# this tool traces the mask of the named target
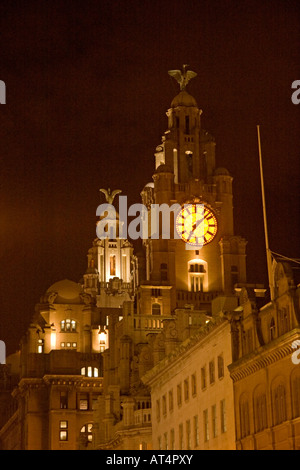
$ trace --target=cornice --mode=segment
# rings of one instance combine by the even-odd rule
[[[233,382],[236,382],[264,368],[285,358],[293,353],[292,345],[293,341],[300,338],[300,329],[296,328],[284,335],[254,351],[245,357],[229,365],[228,368]]]
[[[192,349],[197,347],[201,341],[209,337],[210,333],[223,324],[228,323],[227,319],[224,317],[218,317],[213,319],[207,324],[199,328],[198,332],[179,345],[162,360],[142,377],[143,382],[151,387],[156,383],[161,381],[165,382],[170,374],[173,375],[171,368],[177,366],[185,360],[186,355],[190,353]]]

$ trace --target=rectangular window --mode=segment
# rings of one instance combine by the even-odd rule
[[[203,411],[203,416],[204,434],[204,440],[206,443],[209,439],[209,430],[208,415],[208,411],[207,409]]]
[[[201,386],[202,390],[206,388],[206,368],[205,366],[201,368]]]
[[[191,448],[191,431],[190,420],[187,420],[186,423],[186,442],[187,450],[190,450]]]
[[[116,274],[116,256],[114,255],[110,255],[110,274],[111,276],[115,276]]]
[[[212,433],[213,437],[216,437],[217,435],[217,420],[216,409],[216,405],[213,405],[212,408]]]
[[[182,450],[183,448],[183,424],[181,424],[183,423],[179,424],[179,450]]]
[[[214,360],[213,360],[209,362],[209,376],[210,384],[213,384],[215,381],[215,367]]]
[[[156,415],[157,421],[160,421],[160,400],[156,400]]]
[[[225,399],[224,399],[220,401],[220,407],[221,425],[221,433],[225,433],[227,429],[226,428],[226,412],[225,403]]]
[[[182,402],[182,388],[181,383],[177,385],[177,405],[180,406],[181,406]]]
[[[191,377],[191,386],[192,396],[196,396],[197,392],[197,386],[196,377],[196,373],[194,373]]]
[[[60,421],[59,426],[59,440],[62,441],[67,441],[68,439],[68,421],[63,420],[65,421]]]
[[[67,409],[68,407],[68,392],[66,391],[61,391],[60,394],[60,408],[63,409]]]
[[[167,406],[166,399],[166,395],[163,395],[162,400],[162,412],[165,417],[167,413]]]
[[[79,400],[79,409],[83,411],[89,410],[88,409],[88,395],[86,394],[81,394]]]
[[[186,379],[184,381],[184,398],[186,402],[189,398],[189,381],[190,380]]]
[[[173,410],[173,390],[170,390],[169,393],[169,411],[172,412]]]
[[[164,449],[168,450],[168,436],[167,432],[165,433],[164,434]]]
[[[170,449],[173,450],[175,449],[175,432],[173,428],[172,428],[170,432]]]
[[[197,415],[193,417],[194,429],[194,447],[198,447],[199,443],[199,430],[198,415]]]
[[[218,377],[219,379],[224,377],[224,362],[223,355],[219,355],[218,358]]]

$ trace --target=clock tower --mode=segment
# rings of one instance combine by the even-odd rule
[[[141,310],[150,314],[160,310],[164,314],[188,307],[194,310],[211,310],[211,300],[216,297],[231,297],[234,293],[234,284],[246,282],[246,240],[234,234],[233,211],[232,177],[227,169],[217,167],[215,153],[216,144],[214,139],[202,126],[202,111],[198,106],[195,98],[187,92],[186,87],[189,80],[196,76],[195,72],[189,71],[185,65],[182,71],[172,71],[168,72],[180,83],[180,90],[171,103],[171,107],[167,110],[168,127],[155,151],[155,169],[152,182],[147,184],[141,194],[143,202],[151,213],[151,204],[166,205],[170,207],[174,204],[182,205],[182,211],[171,217],[170,239],[148,239],[144,241],[146,252],[147,280],[141,285],[138,305]],[[196,212],[199,204],[203,205],[202,212]],[[174,236],[174,228],[178,236]],[[148,220],[152,219],[149,212]]]

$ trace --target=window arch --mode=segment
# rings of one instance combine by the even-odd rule
[[[81,375],[89,377],[99,377],[99,369],[96,367],[88,366],[86,367],[82,367],[81,370]]]
[[[208,291],[208,283],[207,266],[207,262],[203,260],[199,259],[193,259],[188,262],[188,287],[189,291],[194,292],[203,292]]]
[[[250,429],[249,408],[249,401],[245,395],[240,398],[239,412],[240,410],[240,434],[241,438],[248,436],[250,433]]]
[[[77,324],[76,320],[67,318],[69,319],[62,320],[60,323],[62,333],[63,332],[75,332],[76,330]]]
[[[292,399],[292,408],[293,418],[295,418],[300,417],[300,373],[299,369],[296,368],[292,373],[291,378]]]
[[[264,387],[258,386],[254,393],[253,401],[254,409],[254,416],[255,432],[259,432],[268,427],[267,411],[266,394]]]
[[[152,315],[161,315],[161,305],[158,303],[153,303],[152,306]]]
[[[91,446],[93,438],[92,427],[93,427],[93,423],[86,423],[80,430],[80,447],[82,448],[86,448]]]
[[[274,425],[277,425],[285,421],[286,421],[287,417],[286,406],[286,393],[285,386],[281,382],[275,386],[274,385],[272,394],[273,404],[273,417]]]

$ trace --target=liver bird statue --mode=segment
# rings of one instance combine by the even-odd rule
[[[172,77],[178,82],[180,86],[180,90],[183,91],[185,90],[188,83],[191,79],[197,76],[197,73],[193,71],[189,70],[187,70],[188,66],[189,65],[183,65],[183,71],[179,70],[172,70],[168,71],[168,74]]]
[[[111,190],[109,187],[108,190],[104,189],[100,189],[99,191],[101,192],[105,195],[106,201],[110,204],[112,204],[114,199],[116,195],[122,192],[122,190],[118,189],[115,190],[111,192]]]

